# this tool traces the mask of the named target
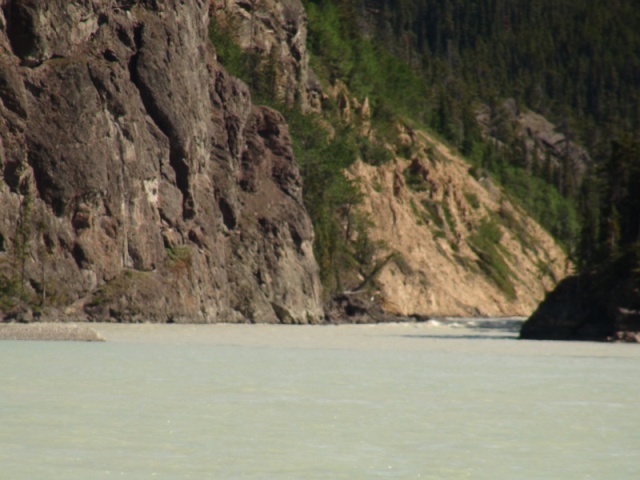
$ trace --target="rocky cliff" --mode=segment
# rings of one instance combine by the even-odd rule
[[[275,101],[289,105],[297,105],[303,112],[320,110],[322,93],[320,85],[309,65],[309,57],[307,49],[307,15],[300,0],[211,0],[211,12],[217,28],[235,41],[242,50],[258,60],[259,65],[254,65],[255,74],[261,73],[270,77],[269,93]]]
[[[363,210],[374,221],[370,233],[373,239],[385,245],[385,252],[396,254],[381,271],[377,280],[380,301],[387,312],[412,316],[527,316],[566,273],[570,266],[566,255],[547,232],[534,222],[487,177],[475,179],[469,172],[469,165],[447,147],[425,133],[406,128],[399,136],[404,143],[403,155],[396,154],[393,162],[376,168],[358,161],[350,170],[364,194]]]
[[[275,94],[281,102],[299,105],[302,110],[321,110],[321,98],[338,107],[338,120],[325,112],[326,123],[352,129],[355,135],[388,150],[394,161],[375,167],[359,160],[354,163],[347,175],[359,185],[364,201],[358,209],[372,221],[369,233],[373,242],[385,246],[378,251],[378,263],[392,253],[394,258],[380,269],[371,288],[360,294],[341,296],[328,314],[335,321],[341,321],[341,311],[357,311],[349,321],[366,321],[366,317],[383,320],[393,318],[388,315],[410,316],[529,315],[570,268],[565,254],[548,234],[534,222],[487,178],[474,178],[467,163],[436,139],[422,132],[399,126],[395,141],[389,143],[388,135],[380,135],[372,126],[368,98],[355,99],[341,80],[320,87],[308,66],[308,53],[302,40],[307,38],[306,16],[296,0],[250,2],[242,0],[213,1],[216,22],[250,58],[258,56],[260,68],[275,64],[277,73]],[[562,153],[562,138],[552,138],[556,128],[542,117],[517,111],[513,102],[506,101],[500,123],[483,110],[478,113],[478,119],[487,135],[493,135],[489,128],[499,123],[522,135],[532,162]]]
[[[248,89],[222,69],[208,40],[209,1],[149,0],[134,2],[123,0],[0,0],[0,308],[4,319],[38,316],[111,321],[236,321],[304,323],[318,321],[322,316],[317,268],[312,253],[313,231],[302,202],[301,184],[284,119],[276,111],[252,105]]]
[[[366,297],[345,295],[328,313],[332,321],[390,320],[395,315],[527,315],[568,270],[567,257],[552,239],[487,178],[474,178],[463,159],[428,134],[398,124],[396,143],[375,137],[368,100],[354,98],[340,81],[322,89],[308,66],[306,14],[299,0],[197,0],[0,1],[0,311],[5,320],[30,318],[178,322],[317,322],[323,319],[318,271],[312,252],[313,230],[302,201],[302,187],[284,117],[272,109],[253,105],[248,87],[224,71],[208,38],[209,27],[217,28],[244,50],[275,101],[318,113],[324,100],[337,105],[339,120],[367,141],[387,150],[393,161],[376,167],[357,160],[347,173],[365,195],[359,210],[372,221],[369,236],[380,248],[376,260],[381,266]],[[529,158],[542,158],[544,147],[567,153],[560,143],[537,132],[555,131],[540,118],[509,111]],[[359,311],[358,318],[343,314],[347,310]]]
[[[519,107],[514,99],[506,99],[492,109],[485,104],[477,108],[476,119],[485,138],[489,138],[499,148],[508,148],[507,145],[516,145],[516,153],[522,160],[522,166],[529,171],[544,171],[547,177],[559,177],[563,188],[576,190],[580,188],[587,170],[592,163],[589,153],[585,148],[574,142],[566,132],[568,128],[563,128],[549,121],[546,117],[527,109]]]
[[[521,338],[544,340],[590,340],[595,341],[614,340],[640,343],[640,251],[632,248],[612,261],[595,269],[565,279],[550,293],[533,314],[523,325],[520,333]]]

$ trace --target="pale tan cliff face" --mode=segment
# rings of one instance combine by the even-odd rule
[[[525,316],[530,314],[544,297],[567,272],[568,264],[567,257],[547,232],[520,211],[487,179],[475,180],[469,173],[469,165],[452,153],[442,144],[422,132],[408,131],[401,134],[413,152],[411,160],[397,158],[391,163],[376,168],[358,161],[350,170],[350,174],[357,180],[364,195],[363,209],[374,222],[370,234],[373,239],[384,241],[387,246],[386,252],[398,252],[403,261],[389,263],[377,279],[380,299],[386,311],[403,315],[446,316]],[[507,279],[513,290],[509,293],[508,286],[500,288],[486,271],[489,266],[480,259],[483,254],[474,243],[474,237],[481,228],[484,219],[497,225],[500,233],[499,246],[494,250],[503,260],[508,269]],[[412,169],[421,180],[417,191],[407,186],[406,169]]]

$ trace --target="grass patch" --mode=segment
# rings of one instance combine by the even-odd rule
[[[420,210],[413,199],[410,199],[410,205],[412,212],[414,215],[416,219],[418,225],[421,226],[427,224],[428,222],[429,221],[424,212]]]
[[[147,272],[141,272],[133,270],[125,270],[112,280],[98,289],[94,294],[89,306],[95,307],[112,303],[133,289],[134,285],[141,280],[144,276],[150,274]]]
[[[397,154],[401,157],[410,160],[412,157],[414,153],[414,149],[413,149],[412,145],[402,143],[402,144],[398,145],[397,148]]]
[[[402,274],[406,276],[410,276],[414,274],[413,270],[403,255],[399,252],[395,252],[394,257],[393,255],[392,260],[396,265]]]
[[[444,217],[444,219],[446,222],[449,228],[452,233],[455,232],[455,226],[456,228],[455,220],[451,211],[448,204],[444,201],[442,204],[442,209]]]
[[[422,205],[426,211],[429,217],[435,224],[440,230],[444,229],[444,221],[440,214],[436,203],[425,199],[421,200]]]
[[[190,267],[191,265],[192,255],[191,248],[188,246],[181,245],[183,246],[177,246],[166,249],[167,257],[166,264],[172,271],[178,270],[182,270]]]
[[[470,258],[459,254],[460,253],[454,253],[454,260],[462,267],[466,270],[476,273],[478,272],[478,267],[477,262]]]
[[[505,294],[508,299],[513,300],[516,298],[516,294],[512,279],[513,273],[505,261],[504,257],[505,251],[499,244],[503,234],[499,225],[492,219],[485,217],[476,231],[469,239],[471,248],[478,257],[477,265],[484,274],[489,279]]]
[[[373,142],[364,137],[360,137],[357,141],[358,145],[357,146],[361,157],[364,162],[373,166],[379,166],[390,162],[393,158],[392,153],[383,146]]]
[[[427,190],[427,184],[423,177],[417,172],[413,172],[410,168],[406,168],[403,172],[403,177],[404,175],[406,185],[410,190],[418,193],[423,192]]]
[[[477,195],[475,193],[467,192],[465,190],[464,195],[467,202],[474,210],[478,210],[480,207],[480,202]]]
[[[513,213],[503,208],[501,208],[499,212],[499,218],[504,226],[514,233],[518,241],[523,247],[525,249],[533,253],[536,253],[536,248],[534,239],[524,224],[517,219]]]
[[[433,236],[434,240],[441,239],[447,240],[446,234],[441,230],[437,230],[439,231],[434,232]]]

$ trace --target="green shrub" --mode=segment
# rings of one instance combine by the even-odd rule
[[[456,227],[454,218],[452,213],[447,202],[445,201],[441,204],[444,217],[445,220],[449,228],[452,233],[455,232],[455,227]]]
[[[440,230],[444,229],[444,221],[440,214],[436,203],[430,200],[422,199],[421,204],[427,212],[429,217],[435,224]]]
[[[366,138],[362,137],[358,142],[359,151],[363,161],[368,164],[375,166],[379,166],[388,163],[393,159],[393,155],[385,147],[373,142]]]
[[[420,173],[411,171],[411,168],[406,168],[403,172],[404,177],[406,186],[411,190],[415,192],[423,192],[427,190],[427,184],[426,182]]]
[[[410,276],[415,273],[406,259],[400,252],[395,252],[392,259],[402,274],[406,276]]]
[[[464,195],[467,201],[472,208],[476,210],[480,208],[480,203],[478,198],[476,194],[474,193],[468,192],[464,192]]]
[[[185,245],[181,245],[166,249],[167,258],[166,261],[166,265],[174,272],[181,270],[188,269],[191,267],[192,257],[192,251],[190,247]]]
[[[233,33],[237,27],[232,21],[230,25],[221,25],[212,16],[209,27],[209,38],[216,50],[219,62],[226,68],[229,73],[245,82],[251,89],[255,102],[271,104],[274,100],[277,75],[277,67],[274,49],[266,58],[257,52],[244,50],[238,45]]]
[[[410,198],[410,206],[413,213],[416,219],[417,225],[421,226],[429,223],[429,219],[425,211],[418,208],[413,198]]]
[[[516,294],[513,282],[513,273],[505,261],[504,256],[504,251],[500,247],[500,241],[503,234],[499,225],[492,219],[485,217],[481,222],[476,231],[469,239],[471,247],[478,257],[477,265],[480,269],[507,297],[512,300],[516,298]]]

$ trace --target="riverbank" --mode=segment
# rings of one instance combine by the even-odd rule
[[[522,318],[446,318],[421,322],[406,322],[359,325],[353,324],[331,325],[234,324],[118,324],[108,323],[90,324],[92,328],[109,343],[145,345],[177,345],[200,347],[237,347],[248,348],[314,350],[318,349],[370,351],[398,350],[420,352],[426,351],[459,354],[474,352],[487,355],[497,354],[515,356],[537,355],[541,352],[550,356],[611,356],[613,352],[620,352],[620,344],[597,342],[543,342],[518,339]],[[622,348],[625,356],[640,356],[640,350],[626,344]]]
[[[404,321],[380,323],[351,323],[316,325],[255,324],[188,324],[130,323],[75,323],[45,322],[0,324],[0,340],[104,341],[122,343],[172,343],[218,345],[265,346],[274,340],[282,342],[281,346],[297,345],[301,348],[315,348],[321,346],[332,348],[368,348],[380,346],[390,338],[400,338],[412,336],[428,339],[474,339],[516,339],[524,318],[512,317],[508,318],[445,318],[422,321]],[[368,332],[364,337],[361,332]]]
[[[0,340],[33,340],[56,341],[72,341],[95,342],[102,342],[106,340],[91,327],[84,325],[61,323],[44,323],[14,323],[0,324]]]
[[[562,341],[546,342],[519,339],[519,331],[525,318],[451,318],[433,319],[422,322],[404,322],[371,324],[307,325],[260,324],[164,324],[150,323],[128,324],[109,323],[69,324],[56,323],[0,324],[0,340],[29,340],[100,341],[119,344],[213,347],[272,348],[309,350],[320,349],[349,350],[379,350],[426,351],[450,353],[475,353],[520,356],[538,354],[542,351],[548,356],[611,356],[619,344],[612,342],[580,342]],[[631,345],[625,345],[624,356],[640,357],[640,350]]]

